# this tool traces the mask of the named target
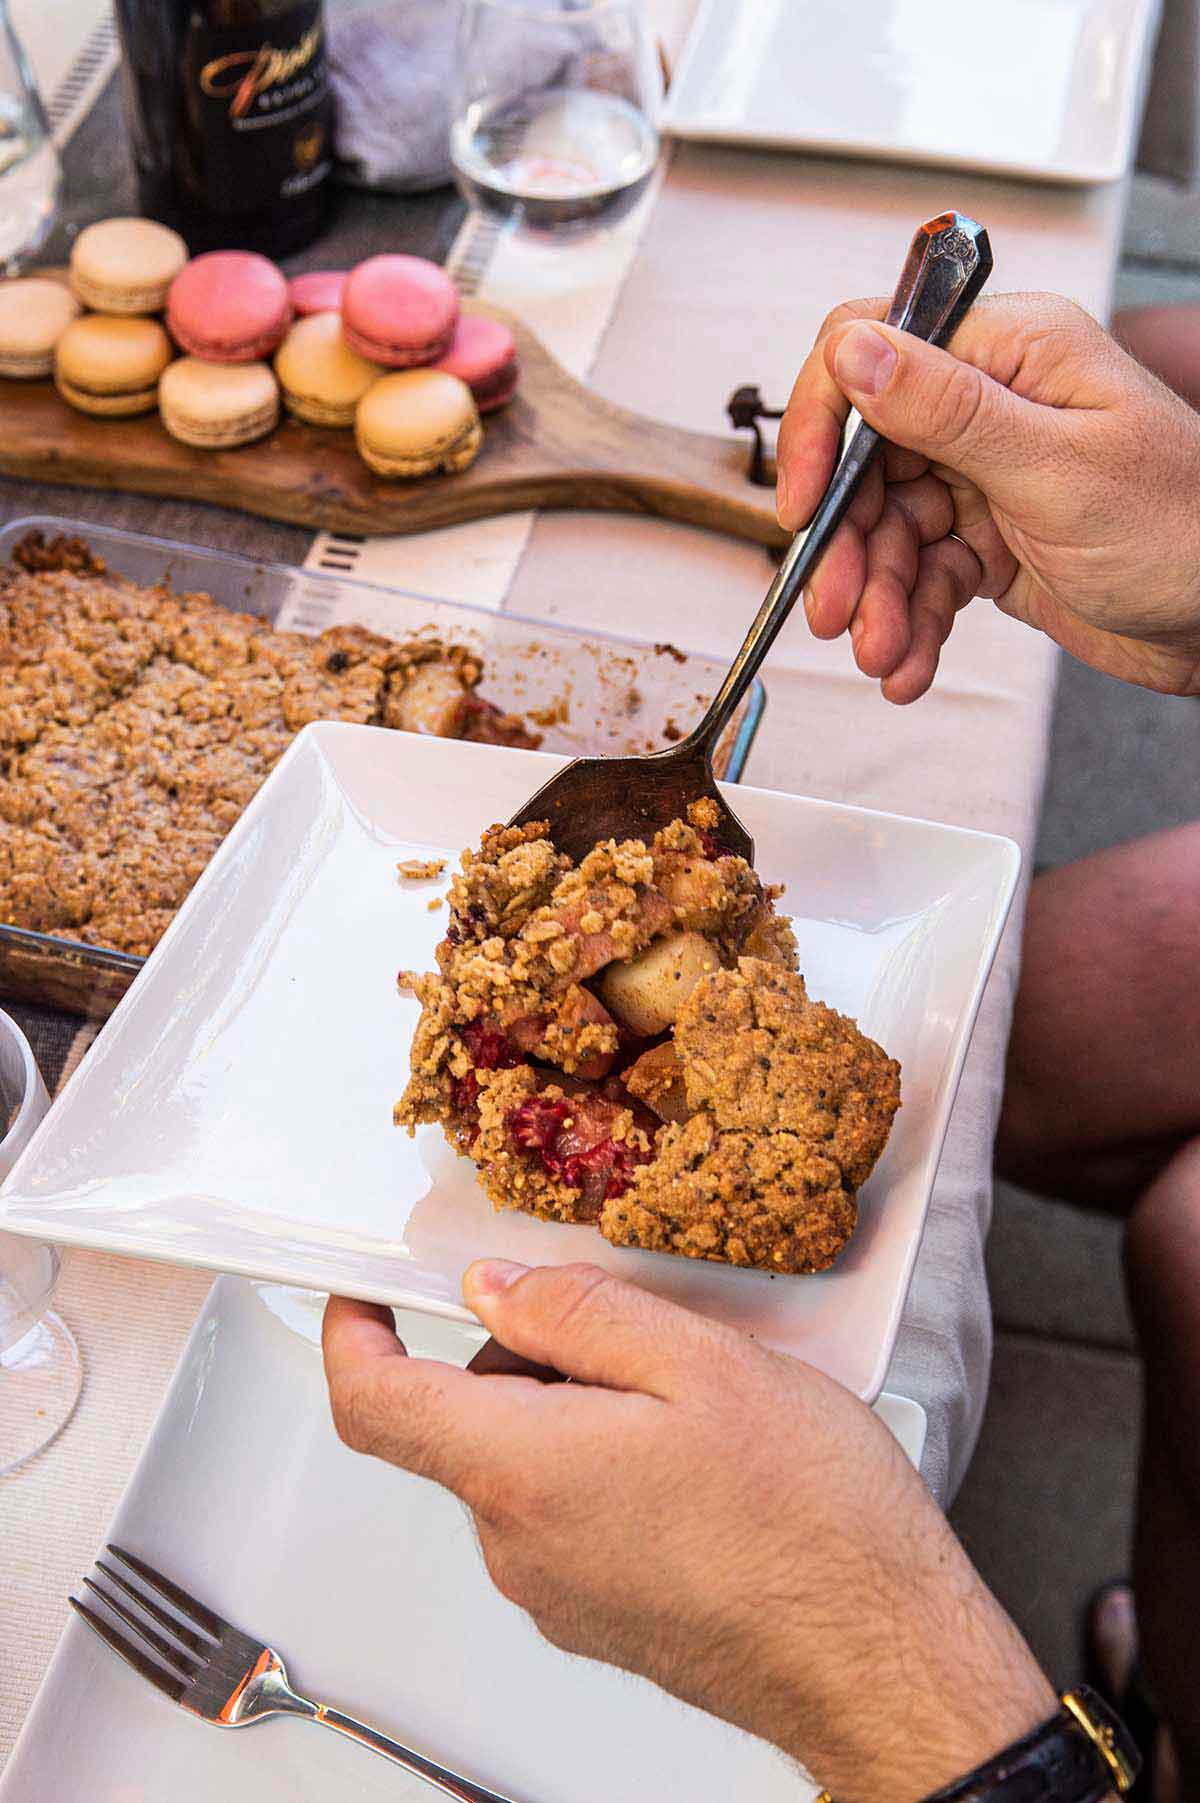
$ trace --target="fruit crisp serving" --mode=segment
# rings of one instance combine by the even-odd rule
[[[276,631],[262,619],[229,611],[204,594],[174,594],[167,586],[143,587],[108,572],[82,542],[30,535],[15,549],[12,568],[0,574],[0,922],[139,954],[149,953],[222,839],[301,727],[314,720],[337,719],[502,744],[533,745],[538,740],[477,694],[481,666],[468,651],[426,640],[395,644],[356,627],[335,628],[316,637]]]
[[[601,842],[577,866],[553,848],[545,824],[491,828],[451,882],[449,923],[434,973],[401,975],[421,1002],[408,1086],[395,1111],[399,1125],[439,1122],[452,1145],[472,1157],[492,1204],[563,1222],[591,1223],[612,1243],[791,1273],[824,1271],[836,1259],[857,1225],[857,1194],[883,1150],[900,1097],[900,1067],[851,1020],[807,996],[791,926],[745,860],[723,852],[714,837],[716,806],[702,799],[651,841]]]

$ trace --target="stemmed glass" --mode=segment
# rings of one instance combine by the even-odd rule
[[[70,1419],[82,1387],[82,1364],[74,1337],[58,1315],[49,1310],[58,1277],[59,1255],[54,1246],[0,1232],[0,1476],[13,1470],[46,1446]],[[49,1098],[27,1041],[11,1017],[0,1011],[0,1181],[7,1176],[49,1107]]]
[[[51,138],[45,111],[25,53],[12,25],[6,0],[0,0],[0,273],[15,275],[43,244],[56,218],[61,182],[61,170],[57,151]]]
[[[657,58],[645,29],[641,0],[465,0],[460,24],[458,86],[452,109],[451,153],[459,188],[470,203],[497,218],[514,220],[525,229],[546,235],[575,234],[617,221],[630,211],[650,180],[660,152],[656,118],[662,83]]]

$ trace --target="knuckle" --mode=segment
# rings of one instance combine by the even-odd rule
[[[1090,333],[1103,334],[1103,329],[1093,315],[1079,303],[1065,296],[1042,290],[1030,296],[1031,305],[1030,314],[1035,318],[1042,318],[1065,329],[1083,330]]]
[[[932,442],[943,448],[958,446],[978,431],[984,396],[984,387],[979,373],[968,365],[952,362],[946,367],[939,366],[931,377],[927,394],[921,397],[926,434]]]
[[[370,1455],[377,1450],[381,1442],[379,1411],[372,1387],[357,1377],[335,1379],[330,1388],[330,1400],[334,1425],[339,1437],[353,1452]]]
[[[448,1461],[438,1450],[442,1443],[435,1397],[428,1386],[410,1378],[399,1395],[368,1375],[354,1374],[334,1380],[329,1392],[335,1429],[343,1443],[356,1453],[379,1457],[418,1475],[433,1476],[444,1482],[442,1469]]]
[[[534,1590],[526,1564],[507,1539],[492,1533],[483,1533],[480,1541],[485,1564],[492,1583],[499,1593],[508,1601],[532,1613],[534,1606]]]
[[[510,1471],[476,1465],[463,1472],[459,1488],[462,1498],[480,1523],[487,1523],[493,1530],[528,1520],[532,1512],[529,1501],[523,1494],[524,1486]]]
[[[817,337],[822,339],[839,328],[859,319],[881,317],[881,308],[886,308],[886,303],[871,297],[862,297],[841,302],[826,315]]]
[[[561,1267],[557,1271],[545,1273],[548,1309],[557,1330],[565,1330],[588,1320],[601,1310],[607,1298],[612,1295],[616,1280],[598,1266],[586,1262]]]

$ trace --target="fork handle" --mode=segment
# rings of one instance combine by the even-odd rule
[[[710,708],[685,743],[673,748],[672,756],[702,748],[710,755],[848,510],[882,439],[852,409],[844,431],[839,462],[808,527],[793,539],[748,634]],[[988,233],[972,219],[950,211],[924,223],[915,234],[885,320],[933,344],[946,345],[993,269]]]
[[[426,1782],[435,1790],[459,1803],[515,1803],[514,1799],[504,1796],[453,1773],[413,1750],[405,1747],[376,1730],[335,1708],[319,1704],[312,1719],[386,1758]]]

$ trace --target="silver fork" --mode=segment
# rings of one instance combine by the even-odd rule
[[[123,1628],[72,1595],[68,1601],[107,1645],[168,1698],[207,1722],[226,1728],[242,1727],[279,1713],[314,1721],[381,1755],[460,1803],[515,1803],[510,1799],[454,1773],[335,1708],[305,1698],[290,1687],[283,1661],[272,1648],[246,1634],[141,1559],[110,1543],[105,1551],[137,1579],[136,1583],[99,1558],[95,1564],[105,1581],[82,1580]]]

